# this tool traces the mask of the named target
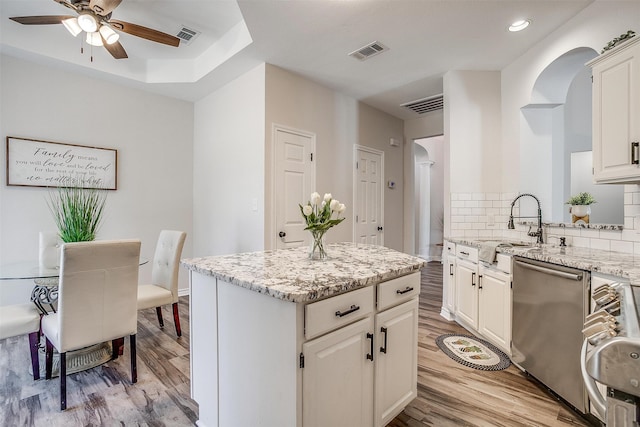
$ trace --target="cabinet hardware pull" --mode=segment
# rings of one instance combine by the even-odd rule
[[[366,335],[367,339],[370,339],[370,354],[369,352],[366,356],[366,359],[373,361],[374,346],[373,341],[374,335],[371,333],[367,333]]]
[[[356,305],[351,305],[351,307],[346,311],[342,312],[338,310],[335,314],[338,317],[342,317],[349,314],[354,312],[360,309],[360,307]]]
[[[483,289],[482,286],[482,277],[484,276],[480,275],[479,276],[478,281],[479,289]]]
[[[467,256],[469,256],[469,253],[464,251],[461,251],[460,254]]]
[[[634,164],[639,164],[640,162],[640,156],[638,155],[640,150],[640,142],[632,142],[631,145],[631,159],[632,159],[631,163]]]
[[[453,276],[453,264],[450,264],[450,276]]]
[[[384,335],[383,347],[380,347],[380,352],[387,354],[387,328],[385,327],[381,327],[381,331]]]
[[[476,273],[474,272],[472,272],[472,286],[475,286],[476,285],[475,280]]]
[[[405,288],[405,289],[401,291],[402,290],[396,290],[397,294],[404,294],[408,292],[413,291],[414,288],[412,287],[409,287]]]

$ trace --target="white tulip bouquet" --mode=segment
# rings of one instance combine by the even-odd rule
[[[302,214],[307,225],[305,229],[311,232],[313,239],[310,252],[310,258],[315,259],[322,259],[326,258],[326,252],[324,248],[323,237],[326,232],[332,227],[342,222],[345,218],[340,216],[346,209],[345,205],[332,197],[331,193],[326,193],[322,199],[318,192],[313,192],[310,197],[310,201],[305,205],[299,205]]]

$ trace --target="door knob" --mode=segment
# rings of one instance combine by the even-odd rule
[[[377,229],[378,231],[382,231],[383,229],[383,227],[382,226],[378,226]]]
[[[279,235],[280,238],[284,238],[286,235],[287,234],[283,231],[280,231],[278,235]]]

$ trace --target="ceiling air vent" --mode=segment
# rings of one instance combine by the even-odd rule
[[[419,114],[422,114],[438,110],[443,109],[443,94],[433,96],[413,101],[402,104],[400,106],[411,110]]]
[[[187,28],[186,26],[182,26],[175,36],[181,40],[181,44],[187,45],[191,43],[201,32],[198,31],[193,29]]]
[[[382,44],[376,41],[373,42],[350,53],[349,55],[359,60],[363,61],[372,57],[384,51],[388,50],[388,48]]]

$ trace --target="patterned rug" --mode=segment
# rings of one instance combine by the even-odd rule
[[[492,344],[486,341],[470,335],[450,334],[444,334],[435,339],[436,343],[441,350],[452,359],[457,362],[466,366],[481,370],[489,370],[493,371],[506,369],[512,363],[507,355]]]

